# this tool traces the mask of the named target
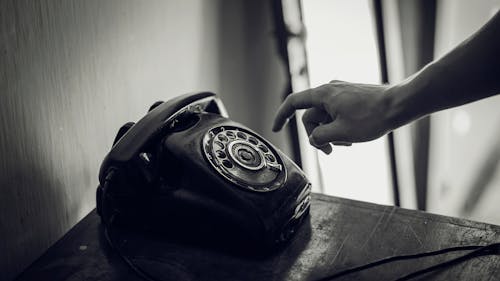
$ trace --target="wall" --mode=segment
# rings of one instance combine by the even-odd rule
[[[253,1],[239,0],[223,0],[219,6],[218,11],[218,26],[217,30],[219,40],[217,44],[219,61],[219,89],[232,119],[242,122],[265,137],[289,155],[291,151],[285,130],[278,133],[271,132],[274,115],[281,102],[287,84],[286,79],[286,74],[288,70],[278,57],[277,45],[275,41],[275,35],[270,1],[264,0]]]
[[[261,133],[286,151],[287,147],[283,135],[270,134],[270,121],[284,86],[284,70],[276,56],[269,9],[270,5],[265,1],[205,1],[201,0],[177,1],[61,1],[0,1],[0,171],[0,270],[7,281],[15,276],[93,208],[98,167],[120,125],[130,120],[138,120],[153,101],[167,99],[182,93],[200,90],[210,90],[220,93],[233,119],[244,123]]]
[[[496,224],[500,224],[500,207],[497,202],[500,195],[500,145],[499,130],[500,114],[498,110],[500,103],[500,96],[496,96],[474,103],[437,113],[431,116],[431,151],[430,155],[428,207],[428,211],[449,215],[463,217]],[[457,1],[441,0],[438,4],[436,27],[435,54],[437,58],[443,55],[480,28],[500,7],[500,1],[496,0],[469,1],[463,0]]]

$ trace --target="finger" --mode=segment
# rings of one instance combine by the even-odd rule
[[[316,145],[323,145],[330,142],[339,144],[344,145],[351,142],[346,140],[344,131],[339,121],[335,121],[330,123],[318,126],[312,132],[310,137]]]
[[[306,130],[307,134],[310,135],[310,134],[315,127],[324,122],[326,118],[325,117],[326,113],[323,111],[317,108],[310,108],[305,111],[302,117],[302,121]]]
[[[290,94],[280,106],[275,117],[273,127],[273,131],[279,131],[290,117],[294,114],[295,110],[300,109],[304,109],[319,105],[319,101],[314,97],[313,93],[314,89],[309,89],[304,91]]]
[[[323,145],[318,145],[314,144],[314,143],[311,136],[310,135],[309,140],[310,144],[324,152],[325,154],[329,155],[332,151],[333,150],[331,144],[327,143]]]
[[[329,144],[327,144],[323,146],[319,149],[325,153],[327,155],[329,155],[333,150],[331,145]]]
[[[310,136],[313,130],[323,122],[328,119],[328,114],[325,112],[317,108],[311,108],[306,110],[302,118],[302,121],[304,125],[307,135]],[[326,144],[321,146],[315,145],[310,141],[311,145],[321,150],[326,154],[330,154],[332,152],[332,148],[330,144]]]

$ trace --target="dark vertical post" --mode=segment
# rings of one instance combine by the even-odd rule
[[[287,47],[288,43],[288,39],[292,36],[288,30],[285,23],[282,4],[281,0],[271,0],[273,16],[277,46],[280,57],[289,71],[289,63],[288,51]],[[290,136],[293,156],[292,156],[294,161],[301,167],[302,167],[298,129],[297,124],[295,118],[291,118],[289,123],[288,130]],[[287,71],[287,83],[283,95],[283,99],[292,92],[292,78],[290,73],[291,72]]]
[[[427,64],[433,60],[434,52],[434,45],[436,10],[436,0],[430,0],[423,1],[417,0],[406,0],[398,2],[399,14],[401,29],[403,52],[405,63],[405,76],[409,76],[418,71]],[[415,182],[417,201],[417,208],[425,211],[427,203],[428,175],[430,144],[430,139],[431,117],[427,116],[415,122],[411,125],[413,137],[412,142],[413,150]]]
[[[384,31],[382,9],[382,5],[381,0],[374,0],[373,3],[374,11],[377,36],[377,41],[379,53],[379,58],[381,77],[381,82],[384,84],[388,83],[387,60],[386,56]],[[390,132],[387,137],[388,137],[388,142],[390,162],[392,181],[393,195],[394,199],[394,205],[400,206],[400,198],[398,180],[397,166],[395,154],[394,136],[392,132]]]

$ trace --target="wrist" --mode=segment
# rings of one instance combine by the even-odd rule
[[[405,82],[391,86],[387,89],[385,95],[384,93],[383,101],[385,112],[384,120],[388,127],[388,131],[391,131],[400,127],[420,117],[418,113],[418,106],[413,99],[416,91],[415,87],[406,81]]]
[[[383,119],[383,123],[387,126],[387,131],[391,131],[401,126],[403,121],[402,118],[404,111],[401,95],[402,90],[400,85],[392,85],[394,86],[389,86],[383,95],[381,101],[384,114]]]
[[[439,71],[439,67],[434,64],[429,64],[420,71],[409,77],[402,82],[389,87],[384,95],[385,113],[386,122],[390,126],[390,130],[393,130],[408,123],[431,113],[435,111],[436,102],[435,85],[432,85],[431,77],[436,77]]]

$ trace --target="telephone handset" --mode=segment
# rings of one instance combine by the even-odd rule
[[[99,177],[100,181],[102,181],[107,169],[123,165],[130,161],[140,153],[141,149],[156,137],[161,137],[161,134],[167,132],[175,127],[179,122],[178,118],[195,107],[228,117],[226,111],[220,100],[216,98],[214,94],[209,92],[200,92],[202,93],[191,94],[180,96],[166,102],[156,103],[142,119],[125,132],[119,132],[112,149],[108,154],[101,166]],[[126,137],[122,137],[126,132]]]
[[[205,240],[238,241],[268,249],[281,245],[292,237],[308,213],[310,204],[310,184],[303,172],[284,154],[262,137],[248,128],[229,119],[222,103],[214,93],[203,92],[176,97],[166,102],[154,104],[148,113],[136,123],[127,123],[119,131],[112,148],[102,163],[99,175],[100,184],[97,190],[97,210],[105,224],[112,216],[114,221],[123,225],[162,229],[170,234],[175,233],[187,237],[191,236]]]

